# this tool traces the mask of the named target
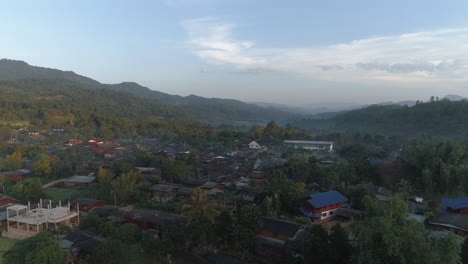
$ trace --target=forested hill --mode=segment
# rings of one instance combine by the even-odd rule
[[[381,132],[384,133],[415,135],[423,133],[436,136],[444,136],[464,138],[468,135],[468,100],[456,101],[451,101],[447,99],[443,99],[439,101],[435,100],[430,102],[422,103],[418,103],[412,107],[396,105],[374,105],[361,109],[341,113],[326,119],[304,119],[296,121],[292,124],[299,127],[308,129],[313,128],[320,128],[344,131]]]
[[[234,122],[239,121],[262,122],[273,120],[281,122],[294,118],[298,118],[294,114],[274,108],[268,108],[242,102],[237,100],[210,98],[206,98],[193,95],[184,97],[151,90],[136,83],[128,82],[117,84],[102,84],[92,79],[77,74],[72,72],[33,66],[21,61],[2,59],[0,62],[0,80],[8,80],[43,79],[56,82],[61,82],[65,81],[78,87],[90,89],[109,89],[126,92],[147,100],[156,100],[163,104],[179,107],[179,111],[185,113],[196,120],[211,123]]]

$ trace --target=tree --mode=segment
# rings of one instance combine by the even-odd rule
[[[0,187],[2,191],[2,193],[5,193],[5,185],[8,181],[8,177],[1,175],[0,176]]]
[[[457,264],[461,264],[462,259],[461,252],[461,247],[459,242],[459,238],[453,234],[453,233],[449,232],[442,236],[443,237],[438,238],[434,241],[433,246],[431,251],[434,255],[432,259],[433,263]]]
[[[34,164],[32,169],[35,175],[40,176],[42,177],[47,176],[57,177],[60,170],[63,166],[62,162],[60,160],[57,156],[49,156],[45,155],[47,156],[43,156],[40,160],[35,163]]]
[[[129,243],[135,243],[141,240],[141,232],[140,228],[136,225],[131,223],[126,223],[117,228],[117,230],[116,234],[119,239],[124,242]]]
[[[234,225],[233,235],[235,239],[236,246],[241,249],[252,248],[254,244],[254,240],[257,233],[261,226],[260,221],[260,212],[255,206],[251,205],[244,205],[239,209],[238,216],[235,226]]]
[[[112,182],[112,184],[113,190],[121,203],[124,203],[129,202],[134,191],[135,184],[138,178],[139,173],[136,171],[128,171],[130,172],[125,172],[121,174],[115,179]]]
[[[388,203],[384,204],[376,202],[367,196],[365,201],[366,207],[369,214],[367,219],[356,223],[353,229],[353,233],[359,243],[353,262],[358,263],[430,263],[457,263],[454,255],[458,255],[460,251],[451,239],[438,241],[434,244],[425,237],[425,230],[424,225],[414,220],[407,218],[407,205],[404,198],[400,195],[395,195]],[[445,262],[445,254],[450,254],[448,260],[453,262]],[[444,248],[441,244],[448,244],[451,249]]]
[[[26,179],[21,181],[12,186],[11,191],[15,197],[19,199],[24,202],[31,201],[37,201],[44,196],[44,194],[41,180],[37,178],[28,178]]]
[[[277,137],[279,137],[281,133],[281,129],[278,124],[274,121],[270,121],[264,129],[263,132],[263,134],[271,139],[277,139]]]
[[[326,230],[320,225],[313,225],[310,230],[307,236],[303,241],[304,263],[331,263],[332,261],[331,256],[332,252],[328,242],[328,234]]]
[[[120,241],[112,239],[108,239],[102,246],[97,249],[94,253],[88,260],[90,263],[97,264],[107,263],[112,264],[121,264],[128,263],[128,257],[123,253],[125,252],[124,245]]]
[[[254,139],[258,140],[262,138],[263,131],[261,126],[259,125],[252,125],[250,129],[249,128],[249,133]]]
[[[13,154],[9,155],[7,155],[6,161],[8,169],[11,170],[16,170],[20,169],[24,161],[21,152],[14,152]]]
[[[195,190],[194,194],[191,195],[189,199],[185,200],[182,206],[183,214],[189,217],[189,222],[194,221],[198,223],[204,221],[208,221],[213,224],[216,216],[221,213],[216,209],[216,205],[214,201],[210,200],[208,196],[208,191],[204,190],[198,186]]]
[[[14,264],[41,264],[45,263],[52,264],[67,264],[68,256],[67,252],[62,249],[57,239],[53,237],[51,233],[46,232],[42,232],[34,237],[22,240],[15,244],[11,250],[4,254],[5,263]]]
[[[468,264],[468,238],[465,238],[463,245],[462,243],[461,253],[462,263],[464,264]]]
[[[345,229],[341,227],[341,225],[337,223],[332,227],[331,232],[329,236],[329,244],[334,253],[332,257],[334,263],[340,264],[348,263],[351,255],[351,247],[348,241],[348,234]]]
[[[99,188],[103,196],[103,197],[108,198],[110,195],[113,187],[112,186],[112,182],[115,175],[109,170],[107,170],[101,167],[99,169],[97,177],[98,179]]]

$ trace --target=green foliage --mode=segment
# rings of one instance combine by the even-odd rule
[[[300,201],[299,200],[304,197],[305,191],[305,187],[304,183],[300,182],[294,182],[286,177],[283,173],[277,171],[274,172],[267,190],[270,195],[279,195],[281,203],[281,208],[286,208],[292,210],[297,209]]]
[[[126,243],[135,243],[141,240],[141,232],[140,228],[136,225],[131,223],[126,223],[117,228],[116,233],[117,238],[122,241]]]
[[[198,186],[192,195],[187,199],[183,202],[182,208],[183,214],[189,217],[190,221],[193,221],[197,223],[205,222],[209,222],[213,224],[215,218],[220,212],[216,209],[216,205],[215,201],[211,200],[208,195],[208,191],[204,190]]]
[[[400,195],[396,195],[387,204],[379,203],[374,199],[367,196],[365,202],[368,214],[368,219],[356,223],[353,230],[359,245],[357,252],[353,257],[356,263],[444,263],[457,263],[458,255],[460,251],[460,246],[454,242],[452,237],[442,238],[443,240],[433,242],[425,237],[425,230],[424,225],[407,217],[407,206],[404,199]],[[450,246],[450,250],[445,247]]]
[[[437,143],[432,142],[428,137],[424,136],[412,141],[403,148],[401,159],[405,170],[405,175],[406,181],[419,188],[417,189],[428,194],[436,193],[447,194],[453,194],[460,190],[468,191],[467,187],[468,177],[468,167],[462,163],[465,154],[464,143],[451,140],[447,140]]]
[[[462,263],[464,264],[468,264],[468,239],[465,238],[465,239],[462,245],[461,249],[461,253]]]
[[[108,239],[103,246],[100,247],[87,261],[92,264],[100,264],[104,263],[113,264],[122,264],[127,263],[128,257],[124,254],[125,250],[125,245],[121,242],[117,240],[112,239]]]
[[[235,245],[240,249],[253,249],[254,241],[257,231],[261,228],[260,219],[260,213],[258,209],[254,206],[250,205],[244,205],[239,209],[238,214],[237,220],[234,226],[233,233],[233,237],[235,241]]]
[[[5,162],[6,168],[4,169],[9,170],[16,170],[20,169],[24,161],[23,156],[21,152],[14,152],[13,154],[9,155],[7,155],[6,160],[6,164]]]
[[[67,263],[68,255],[66,251],[64,251],[60,245],[58,240],[51,235],[51,233],[43,232],[35,236],[18,242],[14,245],[12,249],[5,254],[5,263],[16,264],[41,264],[45,263],[52,264],[63,264]]]
[[[97,176],[98,186],[103,198],[108,198],[111,196],[112,188],[112,182],[115,176],[110,170],[107,170],[101,167],[98,172]]]
[[[33,172],[36,176],[45,177],[49,177],[56,178],[60,176],[59,174],[61,169],[63,168],[63,164],[57,156],[50,156],[46,155],[41,158],[41,159],[34,163],[32,170]]]
[[[44,197],[44,193],[42,187],[42,183],[40,179],[36,178],[28,178],[16,183],[16,184],[11,187],[10,191],[14,197],[15,197],[24,202],[31,201],[37,201],[43,197]]]
[[[99,218],[96,214],[91,212],[92,213],[90,213],[80,220],[80,224],[79,228],[83,230],[86,229],[91,228],[95,228],[100,226],[102,222],[103,222],[101,218]]]
[[[436,136],[455,137],[461,138],[466,137],[466,127],[468,127],[468,100],[456,101],[450,101],[446,99],[441,99],[443,100],[417,104],[413,107],[394,105],[373,105],[365,108],[339,113],[334,116],[328,118],[312,119],[305,119],[294,122],[295,126],[303,128],[332,128],[336,130],[348,131],[382,132],[386,134],[395,134],[416,136],[421,133],[425,133]]]
[[[121,203],[129,203],[135,190],[135,184],[138,178],[139,174],[137,171],[131,171],[129,172],[123,173],[121,174],[116,178],[112,181],[112,186],[114,191],[118,198]]]

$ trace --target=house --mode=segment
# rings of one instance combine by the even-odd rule
[[[207,190],[218,189],[222,189],[223,185],[219,183],[213,182],[207,181],[209,182],[207,182],[201,186],[201,188]]]
[[[0,221],[5,221],[7,218],[7,208],[13,205],[21,204],[20,203],[20,201],[16,199],[4,194],[0,194]],[[14,211],[10,211],[10,216],[12,216],[16,215]]]
[[[92,139],[87,142],[91,145],[94,145],[103,144],[103,141],[100,139]]]
[[[284,145],[288,147],[297,148],[295,149],[300,148],[308,150],[311,150],[319,152],[332,152],[333,150],[333,142],[331,141],[314,141],[294,140],[284,140]]]
[[[159,231],[163,231],[167,227],[173,225],[184,223],[187,219],[185,217],[177,214],[171,213],[155,210],[145,210],[135,209],[135,210],[128,212],[125,216],[131,224],[133,223],[144,229],[154,229]]]
[[[115,151],[111,151],[109,152],[105,152],[103,155],[104,159],[111,160],[116,158],[117,157],[117,153]]]
[[[0,192],[0,206],[12,205],[16,204],[20,204],[20,201],[12,197],[5,194],[1,194]]]
[[[428,224],[434,227],[439,230],[447,230],[453,232],[458,235],[468,236],[468,215],[457,214],[453,213],[448,213],[446,214],[441,214],[428,220]]]
[[[179,188],[170,185],[162,184],[156,184],[151,187],[150,190],[152,194],[152,198],[154,201],[161,202],[165,202],[173,200],[176,196],[177,190]]]
[[[78,230],[64,237],[60,243],[63,249],[68,250],[69,254],[68,263],[75,263],[79,262],[79,260],[91,255],[102,246],[105,242],[105,238],[102,237],[90,230]]]
[[[390,200],[393,194],[392,191],[380,186],[372,186],[369,188],[369,192],[373,193],[377,199],[382,201],[386,201]]]
[[[83,212],[88,212],[94,209],[94,208],[104,206],[104,202],[99,200],[84,198],[78,198],[71,202],[71,206],[72,210]]]
[[[78,187],[89,186],[91,183],[95,181],[96,177],[94,176],[72,176],[68,178],[63,180],[63,186],[66,187]]]
[[[159,176],[161,176],[161,170],[159,169],[154,168],[150,167],[138,167],[134,168],[136,169],[140,172],[140,176],[144,178],[151,178]]]
[[[199,187],[200,187],[204,185],[209,181],[205,179],[187,178],[189,179],[185,179],[180,182],[183,185],[189,187],[194,187],[192,188]]]
[[[177,150],[171,147],[167,147],[163,149],[163,152],[168,156],[174,156],[177,151]]]
[[[442,203],[444,212],[459,214],[466,215],[468,216],[468,197],[464,197],[460,198],[452,199],[446,198],[442,199]]]
[[[332,190],[334,191],[325,192],[307,196],[304,200],[305,201],[305,205],[299,208],[303,215],[307,217],[311,218],[312,221],[319,221],[330,220],[336,217],[335,211],[341,208],[350,206],[347,202],[350,200],[336,190]]]
[[[249,149],[260,149],[262,146],[258,143],[255,141],[253,141],[249,143],[248,146]]]
[[[260,253],[267,255],[285,255],[288,251],[296,253],[300,251],[302,243],[300,242],[307,236],[307,228],[303,225],[278,219],[267,217],[263,217],[260,219],[261,227],[257,233],[256,242],[259,247]]]
[[[15,181],[15,182],[23,180],[24,176],[24,172],[20,171],[22,170],[17,170],[15,171],[11,171],[0,173],[0,176],[4,176],[8,178],[10,182],[11,181]]]

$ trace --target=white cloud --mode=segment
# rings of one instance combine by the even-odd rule
[[[184,21],[182,24],[188,33],[188,43],[193,54],[210,63],[231,65],[240,70],[257,69],[266,69],[265,72],[275,72],[282,71],[302,74],[316,79],[329,80],[364,81],[368,82],[374,80],[419,82],[455,81],[468,82],[468,28],[449,29],[420,32],[398,35],[373,37],[321,47],[308,47],[291,49],[275,48],[264,49],[255,45],[255,41],[247,40],[239,40],[233,37],[234,24],[224,22],[218,19],[210,17]]]

